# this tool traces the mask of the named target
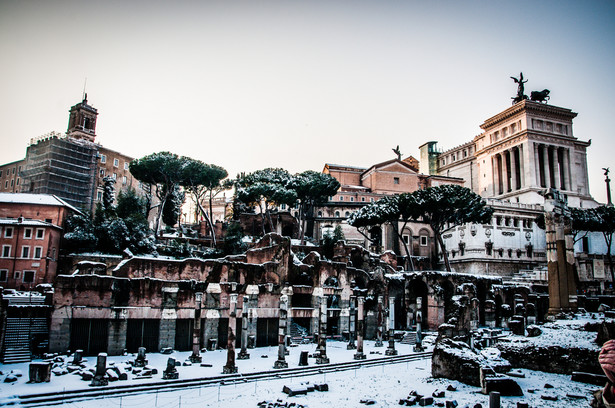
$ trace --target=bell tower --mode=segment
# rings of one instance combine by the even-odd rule
[[[85,140],[92,142],[94,142],[96,136],[95,132],[97,115],[98,115],[97,109],[89,105],[87,99],[87,93],[85,93],[83,101],[73,106],[72,106],[69,112],[69,122],[67,131],[67,135],[71,138]]]

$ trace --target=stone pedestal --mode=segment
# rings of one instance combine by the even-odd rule
[[[413,350],[416,352],[420,352],[424,351],[424,347],[422,345],[422,323],[423,319],[422,314],[422,298],[417,296],[416,303],[417,310],[416,315],[416,325],[417,327],[415,343]]]

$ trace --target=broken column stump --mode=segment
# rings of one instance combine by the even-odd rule
[[[176,360],[173,358],[169,358],[167,362],[167,366],[165,370],[163,372],[163,376],[162,378],[166,380],[169,379],[177,379],[179,378],[179,374],[176,368]]]
[[[97,358],[96,369],[95,374],[91,381],[90,386],[104,386],[108,385],[108,380],[105,375],[106,373],[107,367],[106,367],[107,353],[99,353]]]
[[[148,364],[148,360],[146,358],[146,348],[144,347],[139,347],[138,349],[138,353],[136,358],[134,361],[134,367],[144,367]]]

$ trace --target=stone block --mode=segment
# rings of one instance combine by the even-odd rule
[[[325,391],[329,391],[329,388],[327,383],[322,383],[324,384],[315,384],[314,386],[315,390],[323,392]]]
[[[523,396],[523,392],[521,388],[514,379],[504,376],[498,376],[496,377],[489,377],[485,378],[484,387],[482,391],[484,394],[488,394],[492,392],[498,392],[502,396]]]
[[[46,382],[50,382],[51,374],[51,362],[32,362],[29,366],[29,382],[37,383]]]
[[[306,387],[302,386],[292,386],[285,385],[282,391],[292,397],[292,396],[299,395],[306,395],[308,391]]]
[[[581,382],[595,385],[602,386],[607,383],[607,377],[602,374],[596,374],[580,372],[573,372],[572,375],[571,380],[577,382]]]
[[[433,397],[422,397],[418,402],[420,407],[421,406],[428,406],[433,405],[434,399],[433,401]]]

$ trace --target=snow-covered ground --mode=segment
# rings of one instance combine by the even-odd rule
[[[225,385],[208,386],[197,389],[184,389],[176,391],[135,395],[64,404],[71,407],[96,408],[115,407],[256,407],[259,402],[293,402],[310,408],[353,407],[365,406],[361,400],[372,400],[376,402],[370,407],[388,407],[399,406],[399,400],[406,398],[411,391],[415,390],[424,395],[431,396],[436,389],[444,390],[451,384],[457,387],[457,391],[445,391],[445,396],[434,401],[456,400],[461,408],[479,403],[488,408],[488,396],[479,393],[479,389],[449,380],[431,378],[431,359],[417,361],[301,377]],[[599,387],[570,381],[570,376],[550,374],[517,369],[527,377],[517,379],[524,392],[524,397],[502,397],[502,407],[516,407],[517,401],[526,401],[533,407],[588,407],[592,391]],[[27,384],[28,364],[0,365],[2,382],[10,370],[19,370],[24,374],[14,383],[0,383],[0,404],[9,403],[13,396],[85,388],[89,388],[89,382],[82,381],[78,375],[68,374],[61,376],[53,375],[50,383]],[[178,367],[180,379],[219,376],[226,361],[226,350],[203,352],[203,363],[211,364],[212,368],[198,365]],[[250,349],[250,360],[236,360],[239,373],[271,370],[277,357],[277,347]],[[298,385],[303,382],[326,383],[330,386],[328,393],[315,391],[304,395],[289,397],[281,391],[284,385]],[[345,342],[329,341],[327,345],[327,353],[332,363],[350,361],[355,351],[347,350]],[[169,356],[150,352],[147,356],[150,365],[160,370],[153,380],[161,381],[162,373]],[[306,350],[313,354],[316,345],[310,344],[290,348],[290,354],[286,359],[290,367],[297,367],[300,351]],[[365,341],[365,351],[368,359],[383,358],[386,347],[376,348],[373,341]],[[134,359],[134,355],[109,357],[108,363],[122,364],[130,359]],[[129,380],[110,383],[112,385],[146,383],[152,380],[142,379],[135,381],[129,373]],[[396,347],[400,354],[412,354],[411,346],[397,343]],[[188,352],[174,352],[171,356],[182,362],[192,353]],[[554,395],[558,397],[557,401],[542,400],[541,395]],[[565,394],[575,394],[585,397],[581,399],[570,398]],[[88,363],[95,364],[96,357],[88,357]],[[309,364],[314,366],[314,360],[310,359]],[[544,388],[547,383],[554,388]]]

